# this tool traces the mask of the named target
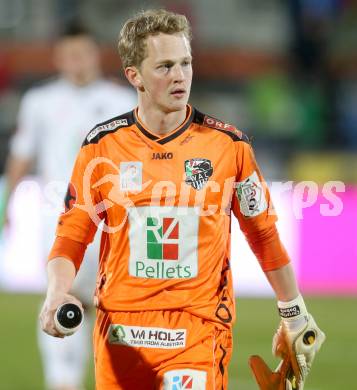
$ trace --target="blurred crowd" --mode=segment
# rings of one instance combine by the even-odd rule
[[[26,0],[0,0],[0,175],[3,171],[10,137],[16,130],[16,116],[20,99],[25,90],[52,75],[51,64],[37,58],[39,45],[48,49],[63,25],[79,17],[95,35],[102,46],[107,75],[124,83],[116,57],[116,37],[123,20],[139,9],[159,6],[186,14],[193,24],[194,87],[191,102],[202,111],[206,111],[232,122],[246,132],[252,138],[268,178],[297,180],[310,179],[318,181],[337,180],[357,182],[357,176],[351,173],[351,166],[357,166],[357,45],[357,2],[353,0],[225,0],[219,4],[214,0],[131,1],[125,0]]]

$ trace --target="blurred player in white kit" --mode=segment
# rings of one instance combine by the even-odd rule
[[[8,199],[18,183],[32,168],[36,161],[36,172],[42,183],[54,195],[50,200],[53,209],[51,213],[43,213],[43,233],[44,273],[45,271],[45,257],[49,252],[53,242],[59,209],[63,204],[63,199],[76,155],[90,127],[108,118],[133,109],[136,104],[135,95],[128,89],[102,78],[99,48],[96,42],[87,31],[80,26],[72,24],[54,46],[54,63],[58,72],[58,78],[40,86],[30,89],[23,98],[18,117],[18,128],[10,146],[10,153],[6,170],[6,190]],[[38,336],[44,371],[46,385],[49,390],[76,390],[83,389],[83,379],[89,354],[91,327],[86,320],[80,330],[69,338],[57,339],[39,331]],[[92,244],[86,252],[87,259],[80,270],[72,291],[88,308],[92,306],[92,296],[94,291],[99,247],[98,242]],[[70,201],[67,194],[66,201]]]

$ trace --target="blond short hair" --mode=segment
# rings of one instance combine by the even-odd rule
[[[190,42],[191,40],[191,28],[187,18],[183,15],[167,11],[163,9],[156,10],[148,10],[140,12],[126,22],[122,28],[119,35],[118,48],[124,70],[126,67],[133,66],[140,67],[141,63],[147,57],[146,38],[150,35],[156,35],[160,33],[169,34],[183,33]]]

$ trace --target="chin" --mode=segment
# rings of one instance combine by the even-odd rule
[[[187,102],[185,101],[181,101],[183,102],[175,102],[169,105],[168,109],[172,112],[183,111],[181,110],[186,110]]]

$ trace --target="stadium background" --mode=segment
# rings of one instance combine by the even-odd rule
[[[103,63],[106,74],[123,82],[119,60],[115,49],[117,33],[123,21],[137,10],[159,6],[187,14],[193,26],[194,79],[191,102],[201,110],[235,124],[252,137],[258,160],[269,184],[293,181],[293,189],[284,191],[273,190],[273,198],[280,217],[279,229],[291,255],[308,306],[327,335],[328,339],[316,362],[306,389],[316,390],[357,389],[353,374],[357,359],[357,239],[357,4],[355,0],[222,0],[130,1],[124,0],[0,0],[0,175],[4,170],[9,140],[16,127],[16,117],[19,101],[25,90],[53,74],[50,54],[53,40],[63,24],[80,17],[95,34],[102,46]],[[0,389],[43,389],[41,369],[35,338],[35,324],[42,297],[39,292],[43,283],[39,253],[38,216],[43,206],[35,174],[21,184],[11,203],[12,225],[1,235],[0,243]],[[235,224],[233,238],[233,266],[237,299],[238,319],[236,327],[235,350],[230,370],[231,389],[252,390],[256,388],[247,366],[247,357],[253,353],[260,353],[273,365],[277,363],[270,355],[270,341],[278,320],[271,291]],[[343,182],[345,186],[344,192],[333,191],[342,201],[343,209],[334,216],[332,205],[324,195],[324,184],[331,181]],[[311,192],[299,186],[304,181],[315,182],[320,195],[310,204]],[[321,205],[325,205],[330,215],[321,217]],[[93,378],[89,372],[87,387],[93,389]],[[296,197],[296,188],[304,189],[301,200]]]

